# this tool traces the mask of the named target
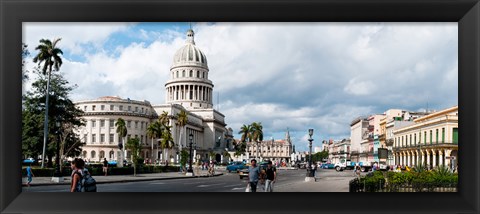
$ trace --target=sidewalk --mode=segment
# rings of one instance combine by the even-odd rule
[[[175,172],[152,173],[144,174],[138,174],[134,177],[133,175],[109,175],[105,176],[101,175],[97,175],[93,176],[97,183],[98,184],[113,183],[126,182],[147,181],[158,180],[177,179],[196,178],[203,177],[207,177],[208,170],[198,170],[198,175],[196,174],[193,176],[186,176],[185,173]],[[64,177],[64,183],[57,183],[52,181],[52,177],[34,177],[30,184],[31,186],[54,185],[70,185],[71,181],[71,177],[67,176],[68,177]],[[218,176],[223,175],[223,172],[216,171],[214,176]],[[22,186],[26,186],[25,182],[22,178]],[[196,173],[195,169],[193,173]]]

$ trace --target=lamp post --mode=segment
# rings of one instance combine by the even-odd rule
[[[188,173],[192,173],[193,176],[192,162],[193,156],[192,148],[193,150],[193,134],[191,133],[189,134],[190,146],[190,154],[189,167],[187,171]]]
[[[312,169],[312,146],[313,138],[312,140],[313,131],[314,131],[313,129],[309,129],[308,131],[309,137],[308,142],[309,140],[309,159],[307,171],[306,177],[305,181],[315,181],[314,175],[314,171]]]

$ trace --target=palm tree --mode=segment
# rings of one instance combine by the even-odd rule
[[[161,136],[162,132],[162,128],[161,124],[157,121],[156,121],[152,123],[147,127],[147,136],[151,138],[151,160],[153,160],[153,147],[154,143],[153,142],[154,138],[157,138]],[[158,152],[157,153],[158,155]]]
[[[177,114],[177,120],[176,125],[180,128],[180,132],[178,140],[179,148],[179,150],[182,150],[182,143],[183,129],[187,123],[188,121],[188,115],[185,110],[181,110],[181,112]]]
[[[44,141],[43,146],[42,161],[41,168],[44,168],[45,152],[46,145],[48,132],[48,112],[49,102],[50,80],[52,69],[52,65],[58,72],[62,64],[62,60],[60,55],[64,55],[63,54],[62,50],[56,47],[56,45],[61,39],[60,37],[52,42],[47,39],[41,39],[40,42],[41,44],[34,49],[39,51],[35,57],[33,58],[33,62],[36,63],[38,62],[39,66],[43,62],[42,70],[44,75],[48,73],[48,78],[46,92],[45,110],[44,127]]]
[[[251,139],[256,142],[257,146],[257,158],[258,156],[258,144],[263,141],[263,125],[262,127],[261,122],[254,122],[250,125],[251,127]]]
[[[120,134],[118,135],[123,138],[122,143],[119,143],[119,148],[121,145],[122,154],[122,158],[120,162],[121,163],[116,163],[121,167],[123,167],[123,159],[124,159],[126,154],[124,154],[125,144],[124,146],[125,140],[126,135],[127,137],[127,129],[126,124],[123,118],[118,118],[116,123],[115,124],[116,128],[117,126],[116,133]]]
[[[160,147],[165,150],[165,157],[167,161],[169,157],[168,154],[168,149],[172,149],[174,147],[174,143],[173,138],[171,132],[171,126],[165,126],[164,124],[163,129],[161,136],[161,143]]]
[[[169,117],[168,112],[164,111],[163,112],[159,117],[159,121],[162,125],[166,126],[169,125],[170,118]]]
[[[251,142],[252,127],[250,125],[246,125],[244,124],[240,129],[239,133],[237,134],[242,134],[240,142],[237,144],[236,148],[237,152],[235,152],[239,155],[243,154],[245,152],[246,146],[246,142]]]

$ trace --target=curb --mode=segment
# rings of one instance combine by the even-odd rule
[[[185,179],[192,178],[212,177],[215,177],[223,175],[223,173],[219,173],[212,176],[204,175],[199,176],[195,176],[187,177],[188,176],[180,177],[171,177],[151,178],[140,179],[128,180],[121,180],[103,181],[98,181],[95,183],[100,184],[118,183],[135,182],[146,181],[165,180]],[[44,186],[63,185],[69,185],[72,183],[68,182],[63,182],[65,183],[44,183],[34,184],[30,184],[31,187],[36,186]],[[22,187],[27,187],[27,185],[22,183]]]

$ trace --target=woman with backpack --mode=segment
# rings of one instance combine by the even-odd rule
[[[82,178],[82,172],[84,168],[85,163],[82,159],[78,158],[76,158],[71,162],[72,176],[71,174],[72,180],[71,186],[70,188],[70,192],[81,192],[82,186],[81,180]]]

